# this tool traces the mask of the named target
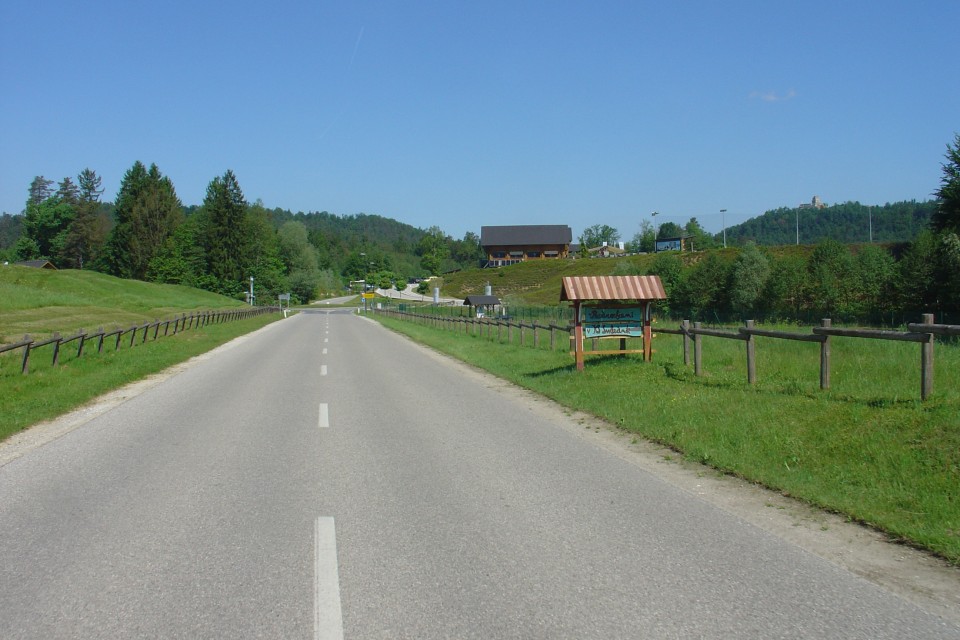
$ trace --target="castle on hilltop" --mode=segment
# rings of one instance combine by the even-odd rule
[[[818,209],[824,209],[826,206],[818,195],[814,195],[810,203],[806,203],[800,204],[798,208],[803,209],[807,209],[811,208]]]

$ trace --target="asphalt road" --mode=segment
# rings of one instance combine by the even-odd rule
[[[296,315],[223,349],[44,444],[0,458],[0,638],[959,638],[960,628],[677,487],[561,426],[528,399],[507,393],[350,312],[319,310]]]

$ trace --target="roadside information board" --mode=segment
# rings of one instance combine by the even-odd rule
[[[614,336],[621,337],[643,337],[643,311],[641,307],[625,308],[585,307],[581,308],[583,315],[582,322],[584,338],[597,338]]]

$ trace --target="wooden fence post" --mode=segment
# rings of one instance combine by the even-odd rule
[[[555,350],[555,336],[556,328],[554,324],[550,324],[550,350],[553,351]]]
[[[102,349],[105,337],[105,333],[102,326],[98,328],[97,333],[99,334],[98,343],[98,353],[102,353]]]
[[[702,336],[698,333],[694,335],[694,360],[695,376],[702,376]],[[701,327],[701,322],[694,322],[694,329],[698,331]]]
[[[538,326],[535,321],[533,325],[533,330],[534,348],[539,348],[539,339]]]
[[[685,367],[690,365],[690,339],[689,335],[690,321],[686,319],[681,321],[681,328],[683,332],[682,338],[683,350],[683,359]]]
[[[30,350],[32,342],[29,334],[24,334],[24,341],[27,343],[24,347],[24,353],[22,361],[21,373],[26,375],[29,371],[29,360]]]
[[[821,355],[820,378],[820,389],[825,390],[830,388],[831,354],[830,343],[830,335],[824,335],[821,341]],[[832,324],[832,319],[826,318],[821,320],[821,327],[826,328],[830,328]]]
[[[921,399],[925,400],[933,393],[934,359],[934,333],[928,333],[926,341],[921,343]],[[922,324],[930,325],[933,324],[933,314],[923,314],[922,319]]]
[[[83,328],[79,328],[79,332],[78,349],[77,354],[77,358],[81,358],[86,338],[87,338],[87,334]]]
[[[54,345],[52,361],[52,366],[56,367],[58,363],[59,357],[59,353],[61,340],[61,336],[58,332],[54,332],[52,337],[54,338]]]
[[[748,382],[751,385],[756,383],[755,343],[755,336],[752,334],[747,334],[746,343],[747,370]],[[747,329],[753,329],[755,324],[755,320],[745,320]]]

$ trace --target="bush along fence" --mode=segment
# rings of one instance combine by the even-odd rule
[[[692,346],[695,376],[703,376],[702,340],[703,336],[744,341],[746,348],[746,362],[748,384],[756,384],[756,337],[761,337],[818,343],[820,347],[820,389],[830,389],[831,351],[830,337],[844,337],[914,342],[920,344],[920,398],[925,400],[933,393],[934,351],[935,336],[960,336],[960,325],[934,324],[932,314],[924,314],[920,323],[909,323],[906,331],[841,328],[834,328],[830,319],[824,319],[808,333],[759,329],[751,319],[736,330],[704,328],[700,322],[681,321],[679,329],[657,327],[656,333],[679,335],[683,338],[683,363],[689,367]],[[512,331],[517,328],[520,333],[520,345],[524,346],[524,330],[532,332],[533,347],[540,347],[540,335],[549,331],[550,349],[556,349],[558,332],[571,336],[573,326],[516,322],[495,318],[468,318],[381,309],[376,313],[411,321],[426,326],[454,331],[468,335],[492,338],[495,329],[498,342],[502,341],[504,330],[508,342],[512,342]],[[593,339],[593,351],[597,350],[597,339]]]
[[[152,333],[152,340],[162,337],[171,336],[193,329],[198,329],[211,324],[217,324],[246,319],[266,314],[279,312],[279,307],[255,307],[241,309],[214,311],[205,311],[185,314],[166,320],[158,320],[124,329],[119,328],[108,332],[101,327],[91,334],[80,328],[77,334],[65,337],[56,332],[49,338],[42,340],[32,340],[28,334],[18,343],[0,346],[0,354],[19,349],[23,349],[21,373],[28,374],[30,358],[36,349],[53,344],[52,365],[55,366],[59,363],[62,346],[77,342],[77,358],[81,357],[86,346],[95,341],[97,352],[102,352],[105,344],[114,343],[114,349],[119,350],[122,343],[128,342],[130,347],[145,343]]]

